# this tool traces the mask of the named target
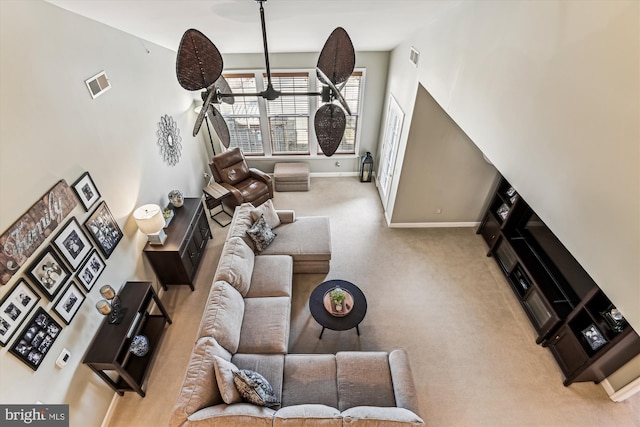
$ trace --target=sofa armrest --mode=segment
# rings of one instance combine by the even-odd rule
[[[417,395],[407,353],[404,349],[397,349],[389,353],[389,362],[396,403],[397,407],[408,409],[419,416],[419,408]]]
[[[235,206],[239,205],[244,202],[244,199],[242,195],[238,189],[231,185],[225,182],[218,182],[219,184],[225,188],[231,193],[231,197],[234,199],[233,206]]]
[[[287,223],[291,223],[295,222],[296,218],[295,215],[295,211],[291,210],[276,210],[277,215],[280,219],[281,223],[285,224]]]
[[[267,185],[269,192],[269,197],[273,199],[273,184],[271,176],[270,176],[266,173],[256,168],[249,168],[249,171],[252,177],[263,182]]]

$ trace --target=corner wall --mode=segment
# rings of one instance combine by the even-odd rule
[[[131,218],[132,210],[144,203],[166,204],[168,191],[179,188],[186,196],[201,197],[202,171],[208,170],[205,140],[190,137],[195,115],[191,109],[193,97],[178,85],[175,75],[175,53],[41,1],[2,0],[0,4],[0,187],[0,232],[6,230],[61,178],[71,185],[85,170],[89,172],[125,236],[107,262],[107,266],[69,326],[65,327],[38,369],[34,372],[7,351],[9,346],[0,349],[0,403],[70,403],[71,426],[100,425],[114,392],[80,362],[102,319],[94,307],[102,284],[110,284],[118,290],[127,280],[150,280],[157,286],[155,276],[141,252],[146,240]],[[182,153],[177,166],[168,166],[161,157],[156,134],[160,118],[165,114],[172,116],[177,123],[182,137]],[[84,80],[105,69],[113,87],[93,101]],[[62,369],[55,367],[55,360],[65,346],[71,351],[70,362]],[[82,224],[90,213],[79,207],[71,213]],[[0,287],[1,299],[23,274],[19,272],[9,284]],[[39,304],[55,317],[51,303],[43,297]],[[38,250],[26,263],[30,263],[39,255]]]
[[[420,82],[424,87],[542,218],[624,315],[635,330],[640,332],[640,158],[640,3],[633,0],[603,1],[550,0],[545,2],[484,0],[475,2],[464,2],[431,19],[427,25],[391,53],[388,89],[396,98],[405,112],[413,112],[411,94]],[[412,45],[421,53],[418,70],[413,68],[407,58]],[[640,365],[637,357],[633,363],[632,375],[640,375]],[[400,150],[406,149],[407,131],[402,134]],[[621,385],[629,380],[628,374],[615,382]]]

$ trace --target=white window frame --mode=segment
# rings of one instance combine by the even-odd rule
[[[315,132],[313,119],[316,111],[322,103],[319,96],[309,96],[309,153],[273,153],[269,123],[267,112],[266,100],[258,96],[258,108],[260,116],[260,125],[262,137],[263,153],[245,153],[246,157],[257,158],[298,159],[302,157],[311,159],[316,158],[326,158],[320,149]],[[364,97],[366,82],[366,68],[356,68],[354,71],[362,74],[360,89],[359,110],[357,115],[358,119],[357,123],[354,153],[335,153],[333,157],[358,157],[362,128],[362,118],[364,115]],[[238,70],[225,70],[224,74],[232,76],[236,74],[242,75],[253,74],[256,82],[257,92],[262,92],[265,88],[264,80],[263,76],[265,71],[262,69],[240,69]],[[278,69],[272,71],[273,74],[278,73],[308,73],[309,77],[309,92],[320,92],[322,88],[316,87],[317,80],[315,69]]]

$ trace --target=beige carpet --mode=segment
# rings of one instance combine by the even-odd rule
[[[549,350],[535,344],[534,330],[492,258],[486,258],[486,244],[471,228],[449,229],[391,229],[386,227],[379,197],[373,183],[363,184],[355,178],[312,178],[310,192],[275,193],[275,208],[295,209],[297,215],[328,215],[331,219],[333,255],[329,275],[295,275],[289,352],[294,353],[334,353],[341,350],[389,350],[403,346],[409,353],[423,417],[428,426],[617,426],[640,426],[640,394],[620,403],[612,403],[600,385],[579,382],[569,387],[562,386],[562,375]],[[168,329],[148,383],[146,399],[132,392],[119,399],[109,426],[166,426],[180,387],[208,291],[227,230],[211,222],[214,238],[209,243],[192,292],[186,287],[171,287],[162,297],[175,322]],[[321,281],[336,277],[357,283],[367,296],[368,312],[360,327],[361,337],[353,330],[339,332],[326,330],[322,340],[317,339],[321,329],[310,315],[307,303],[310,292]]]

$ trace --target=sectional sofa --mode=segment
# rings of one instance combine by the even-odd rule
[[[243,204],[236,208],[213,281],[183,384],[169,423],[169,427],[204,426],[395,426],[422,425],[423,421],[418,415],[417,398],[407,355],[403,349],[386,352],[339,352],[335,354],[288,354],[292,282],[293,273],[328,273],[331,256],[330,225],[327,217],[296,217],[293,211],[276,211],[270,201],[256,208],[250,204]],[[262,375],[272,390],[275,399],[267,407],[249,403],[238,394],[233,380],[240,370],[250,370]],[[276,235],[270,245],[256,253],[255,243],[246,233],[261,215]]]

